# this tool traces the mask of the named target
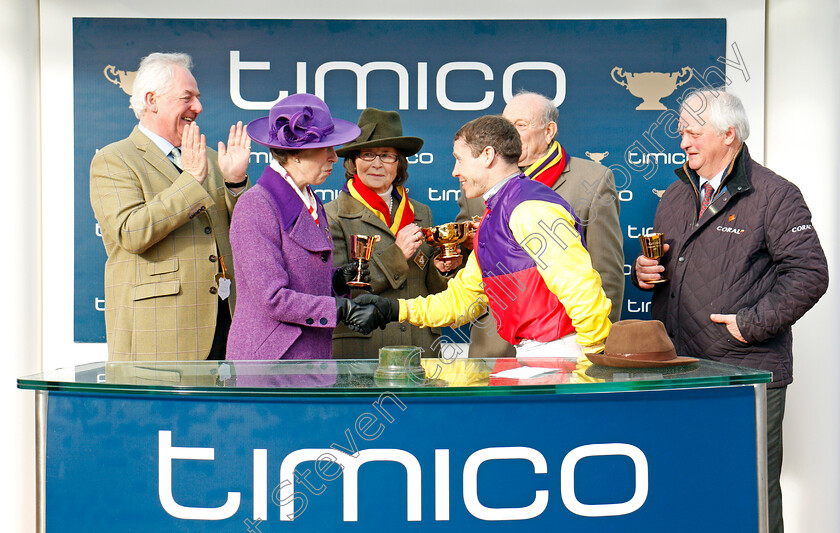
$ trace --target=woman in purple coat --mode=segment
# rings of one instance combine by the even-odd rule
[[[237,282],[237,303],[227,343],[227,359],[246,360],[303,359],[325,359],[331,357],[332,331],[340,321],[366,332],[374,311],[373,305],[359,305],[344,297],[350,293],[346,282],[357,276],[356,262],[333,268],[332,256],[333,244],[322,202],[312,193],[311,186],[323,184],[337,159],[334,147],[357,138],[361,130],[351,122],[332,118],[328,106],[320,99],[310,94],[297,94],[278,101],[267,116],[254,120],[247,126],[247,133],[254,141],[270,148],[272,159],[256,185],[242,195],[232,216],[230,236]]]

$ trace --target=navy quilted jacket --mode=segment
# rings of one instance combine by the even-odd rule
[[[792,325],[817,302],[828,288],[828,267],[809,210],[799,189],[793,184],[752,160],[745,144],[727,171],[718,194],[699,220],[698,176],[685,165],[675,171],[679,179],[665,190],[656,212],[654,230],[664,233],[671,250],[661,259],[668,282],[655,287],[650,315],[664,323],[679,355],[700,357],[731,364],[773,371],[773,387],[785,386],[792,381]],[[722,324],[712,322],[708,316],[713,313],[737,314],[737,325],[747,344],[736,340]]]

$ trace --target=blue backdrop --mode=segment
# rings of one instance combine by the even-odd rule
[[[355,122],[364,106],[401,110],[405,134],[423,137],[426,145],[410,166],[409,195],[431,206],[436,224],[453,220],[457,213],[458,182],[452,176],[451,137],[462,124],[480,115],[501,113],[510,94],[522,89],[543,93],[559,103],[559,141],[571,156],[593,159],[613,168],[621,201],[621,222],[625,240],[626,272],[639,251],[638,235],[651,226],[658,196],[675,178],[672,169],[682,163],[673,112],[685,91],[707,85],[724,85],[726,23],[721,19],[659,20],[422,21],[255,20],[198,20],[75,18],[74,22],[75,266],[74,338],[78,342],[105,342],[103,270],[106,257],[89,201],[89,164],[97,149],[127,136],[137,122],[129,105],[130,78],[142,57],[154,51],[183,51],[192,55],[205,110],[198,121],[211,146],[226,138],[230,124],[263,116],[280,93],[313,92],[324,98],[335,116]],[[633,288],[628,279],[622,318],[648,318],[650,296]],[[324,201],[331,201],[344,182],[340,163],[318,193]],[[248,174],[259,177],[268,155],[255,145]]]

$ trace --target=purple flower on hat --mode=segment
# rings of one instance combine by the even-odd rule
[[[319,142],[327,135],[334,131],[334,126],[331,122],[323,127],[319,127],[313,124],[314,115],[311,106],[304,106],[301,110],[292,114],[280,114],[276,118],[270,129],[270,136],[277,139],[282,145],[293,147],[299,147],[312,142]]]

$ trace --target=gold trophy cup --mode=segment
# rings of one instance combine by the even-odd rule
[[[641,244],[642,254],[647,258],[658,260],[663,254],[664,242],[664,233],[652,233],[645,235],[640,235],[639,238]],[[662,283],[668,281],[666,278],[662,277],[660,279],[646,282],[651,284]]]
[[[380,236],[351,235],[351,258],[358,261],[359,267],[357,274],[356,279],[352,280],[347,283],[350,287],[359,288],[371,288],[370,284],[361,280],[361,268],[364,263],[370,260],[372,255],[375,243],[380,240]]]
[[[456,249],[457,245],[465,241],[471,233],[473,226],[473,221],[468,221],[464,222],[452,222],[436,226],[432,228],[421,228],[426,241],[442,249],[439,259],[452,259],[460,256]]]

